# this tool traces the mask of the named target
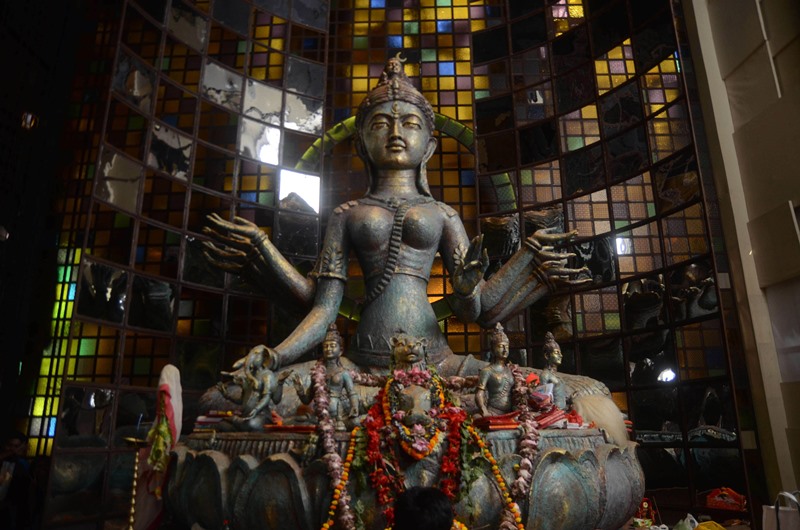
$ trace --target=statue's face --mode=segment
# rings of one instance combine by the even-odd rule
[[[553,364],[560,365],[563,357],[561,351],[557,348],[550,352],[548,356],[548,361]]]
[[[322,345],[323,357],[326,359],[335,359],[341,356],[341,347],[338,340],[325,340]]]
[[[492,351],[493,359],[504,360],[508,359],[509,351],[509,340],[499,340],[497,341],[493,341],[492,346]]]
[[[376,169],[414,169],[420,166],[432,153],[436,145],[436,139],[432,136],[421,110],[414,105],[403,101],[388,101],[380,104],[370,110],[365,119],[361,135],[361,142],[370,161]]]
[[[426,341],[420,339],[418,340],[398,340],[393,347],[393,354],[397,365],[413,364],[425,360],[425,345]]]

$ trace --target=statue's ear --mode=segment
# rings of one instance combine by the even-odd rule
[[[427,338],[423,338],[419,339],[420,344],[424,347],[427,347],[428,343],[428,342]]]
[[[393,347],[397,346],[397,345],[399,342],[399,340],[397,336],[392,336],[389,341],[390,345]]]
[[[424,166],[427,162],[434,154],[438,144],[437,138],[431,134],[431,135],[428,141],[428,146],[422,163]]]

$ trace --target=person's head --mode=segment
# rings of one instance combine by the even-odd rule
[[[504,331],[503,326],[499,323],[497,323],[491,334],[490,341],[492,360],[504,362],[508,359],[509,351],[509,340]]]
[[[430,195],[425,169],[425,164],[435,150],[437,142],[433,134],[435,122],[432,106],[410,82],[403,69],[403,60],[396,57],[389,60],[378,83],[368,94],[360,105],[356,115],[356,144],[359,155],[365,162],[370,179],[370,192],[374,187],[378,169],[416,170],[416,184],[420,194]]]
[[[547,332],[545,336],[545,343],[542,349],[545,363],[548,367],[556,367],[562,363],[562,353],[558,344],[555,340],[551,332]]]
[[[24,457],[27,455],[28,443],[28,437],[18,431],[12,431],[6,438],[4,444],[4,450],[9,452],[18,457]]]
[[[329,325],[328,330],[322,344],[323,359],[327,360],[334,360],[340,358],[342,351],[342,338],[335,323]]]
[[[394,504],[394,530],[450,530],[453,524],[454,516],[451,502],[445,493],[436,488],[428,487],[413,487],[398,494]]]

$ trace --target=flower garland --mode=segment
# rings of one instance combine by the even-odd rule
[[[403,478],[392,439],[397,437],[404,451],[417,460],[429,455],[440,442],[446,431],[448,447],[441,459],[439,488],[454,502],[458,501],[462,470],[466,464],[463,460],[470,456],[461,450],[465,443],[471,443],[478,447],[483,457],[488,461],[504,502],[501,530],[525,530],[518,504],[512,499],[497,463],[483,438],[467,420],[466,412],[445,399],[444,383],[435,372],[411,369],[407,372],[398,371],[392,374],[376,397],[361,426],[352,430],[342,472],[335,475],[329,463],[333,495],[326,522],[322,526],[322,530],[331,530],[338,509],[340,513],[338,520],[340,529],[351,530],[355,528],[355,521],[349,503],[347,487],[357,448],[363,447],[364,454],[357,459],[366,470],[385,519],[387,530],[394,525],[394,494],[405,489]],[[404,443],[403,435],[423,438],[432,429],[423,429],[424,433],[415,432],[401,423],[403,415],[398,413],[399,392],[408,384],[430,387],[432,405],[429,413],[433,418],[432,436],[426,439],[426,447],[415,447],[416,439],[409,445]],[[453,530],[466,530],[466,526],[454,519]],[[349,515],[343,516],[342,511],[347,511]]]
[[[324,362],[320,359],[312,369],[311,378],[314,391],[313,406],[318,422],[317,430],[321,437],[324,454],[323,459],[326,463],[331,484],[335,492],[337,486],[342,483],[342,479],[349,469],[349,462],[342,466],[342,461],[334,436],[335,426],[329,412],[330,400],[327,385],[327,372]],[[345,490],[341,490],[334,496],[332,508],[339,505],[339,522],[343,528],[353,528],[355,519],[349,501],[349,493]]]
[[[537,426],[528,404],[528,394],[529,388],[526,382],[526,378],[517,364],[512,364],[511,371],[515,381],[512,390],[512,397],[515,409],[520,411],[518,420],[522,429],[519,446],[520,463],[516,467],[517,477],[511,486],[511,493],[518,503],[527,498],[531,486],[533,471],[533,463],[538,449],[539,437]]]

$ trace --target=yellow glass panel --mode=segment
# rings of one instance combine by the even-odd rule
[[[352,77],[368,77],[368,65],[362,64],[352,65]]]
[[[462,200],[466,203],[475,202],[476,198],[476,191],[474,187],[462,187],[461,191],[462,195]]]
[[[476,76],[473,80],[473,85],[476,90],[485,90],[489,88],[489,82],[488,77],[484,76]]]
[[[595,68],[596,72],[598,75],[603,74],[608,74],[609,70],[607,61],[602,60],[599,60],[595,61]]]
[[[417,36],[405,36],[403,39],[404,47],[407,48],[414,48],[418,47],[419,40]]]
[[[284,48],[284,39],[280,39],[276,38],[271,40],[269,44],[271,48],[282,51]]]
[[[571,5],[568,9],[569,17],[572,18],[584,18],[584,13],[583,6],[579,5]]]
[[[486,22],[483,20],[472,20],[470,26],[471,31],[474,32],[482,30],[486,28]]]
[[[33,417],[40,417],[44,415],[44,413],[46,398],[42,397],[35,397],[34,402],[32,413]]]
[[[456,111],[457,108],[453,106],[446,106],[444,107],[440,107],[439,112],[444,115],[452,119],[458,119]]]
[[[473,114],[472,107],[461,106],[458,107],[459,111],[458,119],[464,121],[473,120]]]
[[[453,34],[439,34],[437,39],[437,43],[440,48],[438,54],[440,60],[453,60],[453,52],[452,47],[454,44]],[[448,49],[441,49],[446,48]]]
[[[419,16],[420,20],[436,20],[436,9],[432,8],[424,8],[420,10]]]
[[[435,21],[422,21],[420,24],[420,29],[421,33],[436,33],[436,25]]]
[[[352,88],[354,92],[361,92],[363,93],[369,91],[369,80],[364,78],[354,78],[352,81]]]
[[[457,94],[457,103],[460,105],[472,105],[472,95],[471,91],[459,91]]]
[[[469,75],[471,72],[470,62],[456,62],[455,69],[457,75]]]
[[[357,10],[354,14],[354,22],[359,23],[368,22],[370,19],[370,10]]]
[[[467,62],[471,61],[471,49],[467,47],[460,48],[455,48],[455,59],[458,61],[462,61]]]
[[[460,202],[460,198],[458,188],[444,188],[444,202],[449,203],[456,203]]]
[[[585,107],[581,110],[581,114],[584,119],[597,119],[597,109],[595,105],[590,105]]]
[[[455,78],[450,76],[444,76],[439,78],[440,90],[455,90]]]
[[[456,7],[451,11],[453,11],[453,15],[452,15],[454,19],[468,19],[469,17],[469,9],[465,7]]]
[[[422,91],[436,91],[438,86],[437,79],[429,77],[423,77],[421,80]]]

